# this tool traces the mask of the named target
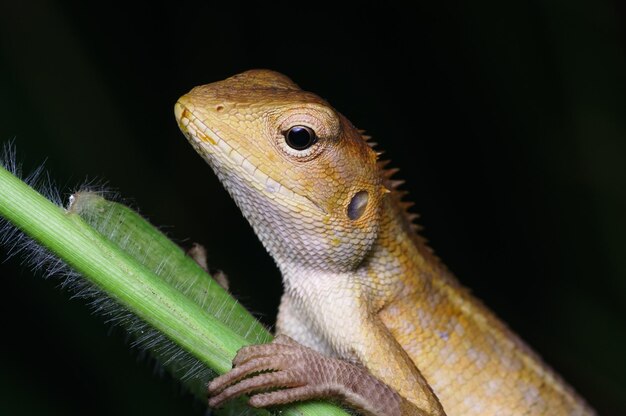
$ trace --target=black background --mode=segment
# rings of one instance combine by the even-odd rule
[[[238,2],[178,2],[165,5],[36,0],[0,3],[0,143],[15,139],[19,160],[30,170],[47,158],[46,165],[65,197],[88,177],[105,180],[180,243],[201,242],[208,248],[211,265],[228,272],[234,293],[269,325],[273,322],[281,289],[278,272],[220,184],[178,131],[172,111],[176,98],[196,85],[221,79],[247,69],[263,67],[285,72],[304,88],[318,93],[380,142],[406,182],[430,243],[463,283],[504,319],[604,415],[626,413],[626,81],[624,9],[617,1],[580,0],[437,2],[411,6],[365,3],[345,9],[336,4],[243,5]],[[19,257],[0,264],[0,326],[1,330],[0,413],[15,415],[43,414],[60,415],[202,414],[204,409],[167,377],[154,377],[152,367],[129,349],[122,330],[109,328],[81,302],[21,266]]]

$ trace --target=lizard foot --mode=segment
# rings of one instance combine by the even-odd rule
[[[214,280],[223,288],[227,291],[229,290],[229,281],[227,275],[223,271],[219,270],[210,270],[208,266],[207,255],[206,248],[202,245],[197,243],[193,243],[192,247],[187,250],[186,254],[194,260],[205,272],[209,273]]]
[[[234,368],[229,372],[213,380],[209,385],[209,406],[218,407],[227,401],[243,394],[252,394],[248,404],[254,407],[266,407],[317,398],[338,398],[367,415],[399,415],[402,399],[389,387],[374,377],[364,368],[354,364],[325,356],[296,342],[287,336],[278,335],[272,343],[245,347],[240,350],[233,361]]]

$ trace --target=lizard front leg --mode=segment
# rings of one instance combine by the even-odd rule
[[[341,360],[324,356],[319,353],[296,342],[284,335],[279,335],[272,343],[245,347],[239,351],[233,362],[235,368],[228,373],[213,380],[209,386],[209,392],[212,396],[209,401],[210,407],[218,407],[224,402],[243,394],[254,394],[249,401],[250,406],[265,407],[318,398],[338,399],[367,416],[427,415],[422,412],[413,412],[409,410],[413,406],[387,385],[374,377],[363,367]],[[281,390],[264,392],[264,391],[277,388]]]
[[[270,344],[243,347],[233,361],[234,370],[213,380],[209,386],[210,406],[218,406],[225,401],[243,394],[253,394],[249,404],[256,407],[265,407],[316,398],[337,399],[365,415],[388,416],[407,416],[420,415],[441,416],[445,414],[437,398],[408,356],[378,319],[370,317],[359,325],[354,325],[355,331],[345,331],[342,335],[350,346],[351,358],[343,359],[328,357],[332,353],[324,343],[312,343],[310,339],[305,339],[300,331],[308,326],[304,320],[298,319],[298,311],[291,308],[289,298],[285,296],[281,305],[278,326],[280,332],[286,332],[316,349],[308,348],[281,334]]]
[[[272,343],[245,347],[239,351],[233,362],[235,368],[230,372],[213,380],[209,386],[209,392],[212,396],[209,401],[210,407],[218,407],[226,401],[244,394],[254,394],[248,403],[254,407],[268,407],[311,399],[327,398],[337,399],[367,416],[425,416],[443,414],[429,412],[417,408],[390,387],[376,378],[363,367],[345,361],[324,356],[313,350],[303,346],[284,335],[279,335]],[[281,390],[264,392],[277,387]]]

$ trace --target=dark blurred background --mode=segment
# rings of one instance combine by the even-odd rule
[[[403,7],[388,1],[384,7],[364,2],[350,10],[311,2],[275,7],[268,4],[244,5],[239,2],[176,2],[168,5],[36,0],[0,2],[0,142],[14,141],[26,171],[45,163],[65,196],[88,178],[104,180],[180,243],[202,242],[209,250],[210,263],[230,275],[232,291],[270,326],[273,322],[281,289],[278,271],[220,184],[178,131],[172,111],[176,98],[196,85],[221,79],[247,69],[263,67],[285,72],[304,88],[318,93],[377,139],[400,171],[432,246],[465,285],[503,318],[604,415],[626,414],[626,77],[624,5],[617,0],[443,1]],[[130,349],[124,334],[91,314],[85,304],[21,266],[19,257],[0,264],[0,326],[1,330],[0,415],[97,415],[201,415],[204,409],[166,376],[154,376],[153,366]]]

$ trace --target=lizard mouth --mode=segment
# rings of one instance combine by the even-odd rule
[[[215,166],[213,159],[228,161],[229,168],[247,177],[252,184],[263,193],[276,195],[280,195],[295,202],[312,206],[326,215],[327,211],[323,207],[308,197],[297,193],[275,180],[249,161],[239,152],[231,146],[214,130],[209,127],[182,103],[177,102],[175,106],[175,115],[181,130],[201,156],[216,170],[221,169]]]

